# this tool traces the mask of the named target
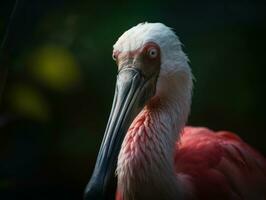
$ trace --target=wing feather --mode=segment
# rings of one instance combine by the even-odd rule
[[[190,181],[199,199],[266,199],[266,163],[265,158],[243,141],[236,135],[230,132],[223,131],[215,132],[209,129],[200,127],[185,127],[177,144],[175,159],[175,164],[177,173],[185,174],[190,177]]]

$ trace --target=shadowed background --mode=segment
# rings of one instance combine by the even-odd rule
[[[1,57],[0,84],[6,82],[2,96],[0,107],[0,199],[82,199],[83,191],[92,171],[110,110],[112,101],[116,76],[116,67],[111,57],[112,45],[124,31],[141,22],[161,22],[173,28],[184,44],[184,50],[189,56],[195,79],[195,84],[192,109],[188,124],[198,126],[206,126],[216,130],[230,130],[236,132],[246,141],[265,155],[266,151],[265,140],[265,97],[266,86],[264,82],[266,69],[265,59],[266,47],[266,5],[258,1],[200,1],[175,1],[171,0],[159,1],[114,1],[110,2],[78,0],[74,1],[52,0],[20,0],[17,7]],[[4,0],[0,4],[0,35],[2,40],[15,1]],[[10,70],[5,82],[3,76],[5,69]]]

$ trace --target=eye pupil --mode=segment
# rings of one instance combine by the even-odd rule
[[[155,58],[157,55],[157,50],[153,48],[149,50],[149,55],[151,58]]]

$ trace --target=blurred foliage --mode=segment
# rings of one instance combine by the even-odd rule
[[[31,119],[40,120],[46,120],[49,118],[50,114],[50,109],[48,104],[45,100],[45,99],[37,90],[25,85],[17,85],[10,89],[9,92],[8,96],[10,107],[12,108],[13,112],[21,115],[21,117],[27,117]]]
[[[238,133],[242,138],[265,154],[265,98],[266,84],[264,84],[266,43],[266,6],[263,2],[246,0],[242,2],[234,1],[176,1],[172,0],[162,1],[110,1],[106,2],[78,0],[74,2],[59,0],[19,0],[18,11],[9,35],[5,56],[9,70],[8,78],[0,108],[0,199],[40,199],[81,199],[84,187],[90,176],[108,117],[112,101],[116,76],[116,67],[111,58],[112,46],[120,35],[126,30],[143,21],[162,22],[174,28],[184,45],[184,50],[190,59],[195,82],[192,110],[188,123],[197,126],[207,126],[216,130],[226,129]],[[0,5],[0,36],[3,36],[3,30],[9,17],[14,0],[10,1],[4,0]]]
[[[29,71],[34,75],[32,76],[53,89],[60,90],[65,90],[73,88],[77,84],[80,79],[80,75],[79,68],[72,54],[68,50],[58,46],[47,45],[37,50],[29,57],[30,67]]]

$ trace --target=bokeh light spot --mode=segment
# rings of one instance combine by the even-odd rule
[[[13,112],[27,118],[29,118],[33,120],[44,121],[48,120],[50,116],[50,108],[47,102],[42,94],[37,90],[26,85],[14,85],[10,91],[8,96],[11,108],[12,108]]]
[[[55,90],[68,90],[72,88],[79,83],[80,79],[80,69],[77,64],[73,56],[67,49],[60,46],[52,45],[45,45],[39,49],[30,56],[30,72],[34,77],[34,78],[38,80],[46,86]]]

